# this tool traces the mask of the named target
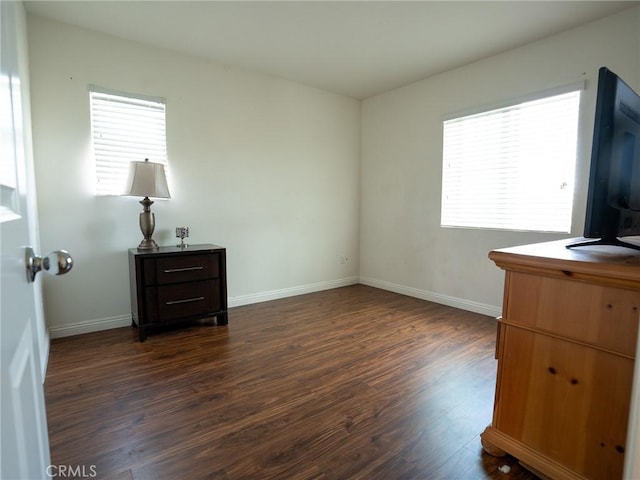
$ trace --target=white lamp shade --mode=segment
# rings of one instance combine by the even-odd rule
[[[147,158],[144,162],[138,161],[131,162],[127,187],[124,195],[133,196],[164,198],[170,198],[170,195],[164,168],[162,164],[151,162],[150,163]]]

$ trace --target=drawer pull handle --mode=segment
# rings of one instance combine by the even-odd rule
[[[194,302],[204,300],[205,297],[201,296],[199,297],[190,298],[188,299],[178,300],[168,301],[164,303],[167,305],[171,305],[185,303]]]
[[[165,268],[164,273],[172,273],[190,271],[201,270],[205,267],[201,266],[196,266],[194,267],[177,268],[173,269],[166,269]]]

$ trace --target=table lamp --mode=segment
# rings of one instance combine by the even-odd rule
[[[131,162],[127,187],[124,195],[144,197],[140,202],[143,206],[143,211],[139,217],[140,228],[144,238],[138,246],[139,250],[158,249],[157,243],[151,238],[155,228],[155,216],[150,210],[150,206],[154,203],[148,197],[163,198],[170,198],[168,186],[164,168],[162,164],[151,162],[146,158],[144,162],[138,161]]]

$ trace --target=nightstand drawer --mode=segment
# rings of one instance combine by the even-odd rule
[[[218,278],[210,280],[147,288],[147,309],[150,321],[155,322],[165,322],[177,319],[202,315],[206,316],[221,310],[220,286]]]
[[[153,284],[157,284],[161,285],[189,281],[193,281],[219,277],[219,255],[215,254],[211,255],[190,255],[176,256],[152,260],[155,264],[155,280],[151,274],[147,285]]]

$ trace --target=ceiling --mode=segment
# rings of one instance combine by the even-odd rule
[[[366,98],[522,45],[640,4],[636,1],[412,1],[180,1],[25,1],[26,9],[30,13],[124,38],[278,76],[329,91],[361,99]]]

